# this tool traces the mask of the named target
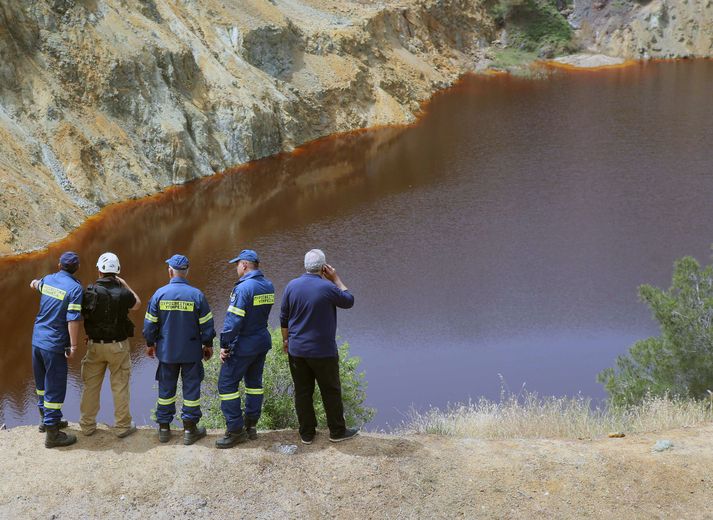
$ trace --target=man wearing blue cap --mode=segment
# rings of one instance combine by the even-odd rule
[[[68,368],[67,360],[73,358],[79,341],[83,290],[82,285],[73,275],[79,268],[79,256],[73,252],[64,252],[59,259],[58,272],[30,282],[30,287],[41,293],[39,310],[34,326],[32,340],[32,358],[39,412],[42,419],[39,430],[46,433],[45,444],[47,448],[67,446],[76,442],[76,436],[59,431],[67,426],[67,422],[62,420],[61,408],[65,400]]]
[[[203,361],[212,357],[212,341],[215,336],[213,317],[204,294],[199,290],[189,285],[187,280],[189,261],[187,257],[177,254],[166,260],[170,282],[157,290],[150,300],[145,317],[143,333],[147,343],[147,353],[150,358],[158,357],[159,363],[156,374],[159,387],[159,394],[155,418],[159,424],[159,442],[170,441],[170,424],[176,412],[175,406],[178,377],[182,379],[183,399],[182,417],[184,426],[184,445],[190,445],[206,435],[205,428],[197,425],[202,415],[200,407],[200,386],[204,376]]]
[[[256,426],[260,417],[263,398],[262,378],[266,355],[272,344],[271,337],[267,323],[269,314],[275,300],[274,287],[271,281],[265,277],[259,267],[259,257],[255,251],[247,249],[228,262],[237,264],[236,269],[239,279],[231,292],[229,305],[220,338],[221,349],[220,354],[222,364],[219,377],[218,388],[222,411],[226,421],[226,431],[224,437],[216,441],[216,448],[229,448],[248,439],[257,439]],[[242,412],[238,384],[244,378],[245,388],[245,417]]]

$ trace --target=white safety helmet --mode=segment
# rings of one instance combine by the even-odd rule
[[[108,273],[119,274],[121,269],[119,259],[115,254],[110,252],[106,252],[100,256],[97,262],[97,267],[100,273]]]

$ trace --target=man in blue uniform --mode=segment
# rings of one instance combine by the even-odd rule
[[[208,360],[212,355],[212,341],[215,336],[213,317],[204,294],[199,290],[189,285],[187,280],[189,261],[187,257],[177,254],[166,260],[170,282],[157,290],[150,300],[145,317],[143,333],[147,343],[147,353],[150,358],[158,357],[159,365],[156,373],[159,389],[156,416],[159,427],[159,442],[170,441],[170,424],[176,412],[176,393],[179,373],[182,379],[183,399],[182,416],[184,427],[184,445],[190,445],[206,435],[205,428],[197,425],[202,415],[200,407],[200,386],[204,376],[202,360]]]
[[[237,263],[236,269],[239,279],[231,292],[230,301],[220,338],[221,349],[220,354],[222,364],[218,384],[219,395],[222,411],[226,421],[226,434],[216,441],[216,448],[229,448],[248,439],[257,439],[256,425],[260,417],[263,395],[262,378],[266,355],[271,347],[271,336],[267,326],[268,317],[275,299],[273,283],[263,275],[259,267],[259,258],[256,252],[248,249],[243,251],[228,263]],[[239,393],[239,383],[244,378],[245,384],[245,416],[243,417]]]
[[[79,256],[73,252],[64,252],[59,259],[59,272],[31,281],[30,287],[41,293],[39,310],[34,326],[32,340],[33,369],[39,410],[42,420],[39,431],[46,431],[45,446],[48,448],[66,446],[76,443],[76,436],[59,431],[68,425],[62,418],[61,409],[65,399],[68,368],[67,360],[73,358],[79,341],[83,290],[82,285],[73,275],[79,269]]]

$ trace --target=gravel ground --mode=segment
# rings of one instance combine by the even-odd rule
[[[42,445],[43,438],[33,426],[0,431],[0,473],[2,477],[0,517],[5,518],[202,518],[564,518],[709,518],[713,491],[709,468],[713,465],[712,426],[608,439],[570,441],[538,439],[491,441],[425,436],[404,436],[365,434],[342,444],[331,444],[322,432],[312,446],[302,446],[294,431],[261,432],[259,439],[227,451],[212,448],[219,431],[189,447],[182,445],[177,431],[169,444],[159,445],[154,430],[142,429],[127,439],[117,440],[106,429],[67,448],[47,450]],[[674,447],[662,452],[651,451],[656,442],[663,439],[670,440]],[[281,445],[298,445],[295,455],[280,453]]]

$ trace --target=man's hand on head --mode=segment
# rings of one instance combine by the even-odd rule
[[[325,264],[323,267],[322,272],[325,278],[333,282],[338,278],[338,276],[335,268],[328,264]]]
[[[335,268],[329,264],[325,264],[322,270],[323,276],[328,280],[335,284],[340,290],[347,290],[347,288],[337,273]]]

